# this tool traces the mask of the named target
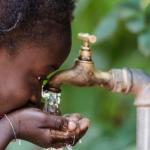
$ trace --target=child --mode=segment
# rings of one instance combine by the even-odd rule
[[[74,0],[0,0],[0,79],[1,77],[0,86],[0,114],[5,114],[3,118],[0,121],[0,149],[5,149],[8,143],[13,139],[20,138],[29,141],[42,147],[61,147],[67,144],[74,144],[81,138],[88,128],[89,124],[88,119],[79,117],[81,115],[73,115],[67,118],[45,114],[40,109],[36,109],[40,106],[42,82],[48,74],[59,68],[69,54],[71,43],[71,27],[72,13],[74,6]],[[26,108],[30,106],[32,105],[32,108]]]

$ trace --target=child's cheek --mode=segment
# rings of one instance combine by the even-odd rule
[[[39,105],[41,100],[41,91],[42,85],[38,83],[40,82],[37,82],[35,83],[29,84],[30,91],[31,93],[31,98],[30,96],[29,100],[36,105]]]
[[[40,81],[38,80],[39,79],[31,75],[27,75],[29,76],[25,76],[24,79],[24,84],[26,85],[27,89],[28,90],[30,94],[29,101],[35,104],[39,104],[41,99],[41,93],[42,85]]]
[[[11,79],[13,80],[7,80],[6,84],[1,87],[0,88],[0,105],[3,105],[3,109],[0,110],[1,111],[3,111],[3,113],[9,112],[15,109],[22,107],[28,102],[30,97],[31,97],[32,94],[29,88],[28,84],[26,84],[23,82],[17,79],[18,80],[13,79],[15,80]]]

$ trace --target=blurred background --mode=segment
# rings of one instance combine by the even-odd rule
[[[61,69],[70,68],[74,63],[75,58],[78,56],[79,50],[82,43],[77,38],[77,32],[88,32],[96,35],[98,40],[96,44],[92,46],[93,52],[93,59],[97,68],[103,70],[108,70],[111,68],[121,68],[123,67],[138,68],[150,73],[149,61],[150,59],[150,0],[78,0],[73,25],[73,38],[72,36],[73,43],[72,50],[68,58]],[[79,88],[68,86],[63,86],[61,109],[63,113],[72,113],[77,112],[91,119],[91,126],[87,134],[82,140],[82,144],[78,144],[73,150],[135,150],[136,121],[136,111],[133,104],[134,102],[132,95],[116,94],[100,88]],[[10,150],[28,150],[41,149],[23,141],[20,147],[18,143],[11,145],[6,149]]]

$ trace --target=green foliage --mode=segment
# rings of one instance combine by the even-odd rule
[[[118,27],[118,13],[114,12],[104,18],[101,22],[101,19],[100,22],[96,28],[95,34],[97,37],[97,41],[99,42],[103,42],[108,39],[114,35]]]
[[[148,0],[141,0],[141,6],[144,10],[150,3],[150,1]]]
[[[147,31],[143,33],[138,36],[138,47],[141,52],[146,56],[149,56],[150,54],[150,32],[148,31]]]

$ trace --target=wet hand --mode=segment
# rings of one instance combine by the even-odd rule
[[[89,120],[85,118],[81,118],[81,116],[77,114],[72,115],[65,117],[56,116],[44,113],[41,110],[33,108],[29,108],[25,109],[19,110],[10,114],[8,114],[8,116],[12,122],[16,131],[17,137],[17,138],[21,139],[26,140],[44,148],[52,147],[57,148],[63,147],[67,145],[73,145],[84,135],[87,130],[89,126]]]
[[[84,135],[88,129],[90,125],[90,123],[89,119],[85,118],[82,118],[80,114],[73,114],[69,115],[65,115],[65,117],[68,121],[68,130],[65,134],[64,132],[64,137],[67,137],[67,139],[65,143],[61,142],[61,141],[56,144],[55,147],[56,148],[61,148],[66,146],[69,145],[73,146],[76,145],[76,144]]]

